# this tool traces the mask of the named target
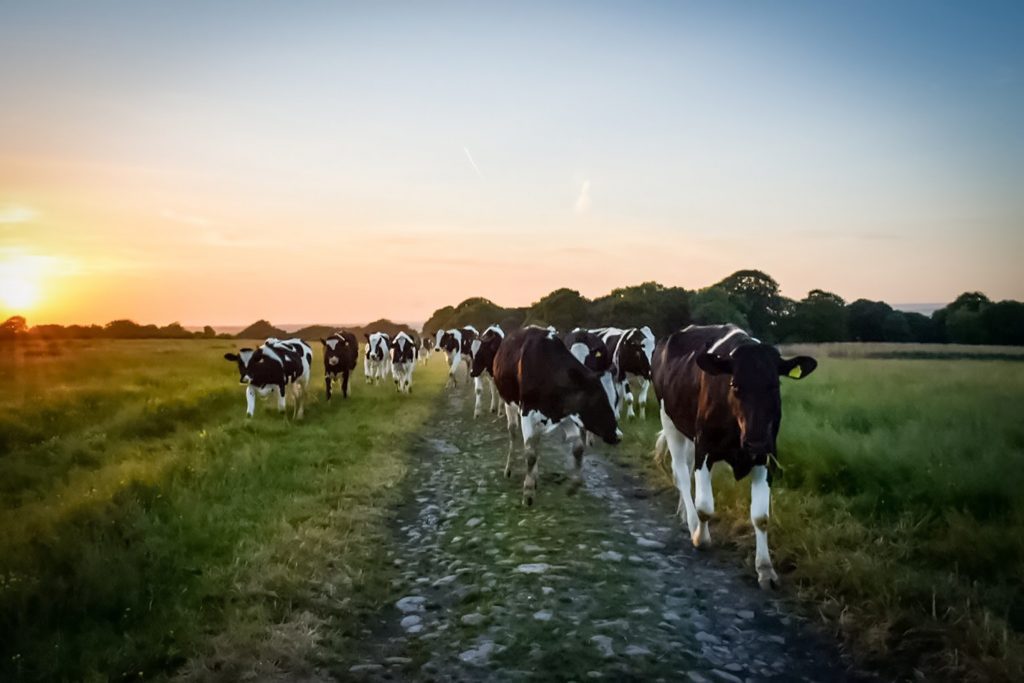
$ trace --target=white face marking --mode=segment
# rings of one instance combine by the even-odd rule
[[[482,345],[482,342],[478,339],[474,339],[471,343],[471,353],[475,356],[478,352]]]
[[[253,350],[244,350],[240,351],[239,355],[242,361],[243,366],[247,367],[251,359],[254,352]]]
[[[586,358],[589,353],[589,347],[585,344],[581,342],[576,342],[570,346],[569,351],[581,364],[584,364]]]
[[[336,347],[340,340],[336,338],[326,339],[326,346],[333,351]]]

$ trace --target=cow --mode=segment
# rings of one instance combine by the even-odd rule
[[[619,386],[620,400],[624,401],[627,419],[636,417],[632,387],[632,383],[637,383],[640,419],[645,419],[651,376],[651,360],[655,345],[655,339],[650,327],[645,326],[638,328],[621,329],[612,327],[590,330],[601,337],[612,356],[612,362],[616,368],[615,380]]]
[[[530,326],[509,334],[500,345],[493,362],[493,375],[499,394],[505,402],[510,440],[505,476],[510,478],[515,430],[515,417],[519,418],[525,452],[526,468],[523,489],[524,504],[533,505],[538,475],[538,440],[542,434],[561,429],[570,442],[575,464],[573,487],[577,487],[582,480],[581,466],[584,449],[582,430],[594,432],[609,444],[617,444],[621,438],[616,418],[598,375],[576,360],[553,330]]]
[[[236,363],[240,374],[240,383],[246,386],[247,417],[254,417],[256,395],[265,396],[276,390],[277,394],[278,411],[283,413],[286,409],[286,393],[290,390],[294,403],[294,419],[301,419],[304,414],[304,400],[310,377],[313,353],[311,347],[300,339],[279,340],[275,338],[269,338],[257,349],[243,348],[236,353],[224,353],[225,360]]]
[[[416,362],[417,345],[412,336],[403,331],[397,334],[391,344],[391,354],[390,359],[392,374],[398,391],[407,394],[411,392],[412,377]]]
[[[612,361],[612,356],[602,338],[591,331],[580,328],[576,328],[563,337],[563,341],[570,352],[579,362],[598,374],[617,419],[621,417],[620,413],[622,400],[621,385],[616,378],[616,368]],[[594,443],[593,435],[588,433],[587,437],[588,445]]]
[[[468,373],[472,365],[472,342],[480,335],[471,324],[460,328],[438,331],[436,338],[436,346],[445,352],[449,367],[447,386],[452,387],[457,386],[457,373],[462,361],[465,361]]]
[[[474,380],[475,395],[474,418],[479,417],[482,405],[482,397],[484,384],[489,385],[490,393],[490,401],[489,412],[500,414],[504,407],[504,403],[497,391],[493,376],[493,360],[505,336],[504,332],[500,326],[496,324],[488,327],[478,339],[473,340],[471,347],[473,356],[470,371],[470,375]]]
[[[419,352],[419,359],[420,363],[425,364],[427,363],[434,349],[434,336],[429,334],[424,331]]]
[[[326,397],[329,402],[332,397],[332,387],[335,381],[340,381],[344,399],[348,397],[350,373],[356,368],[358,356],[358,341],[354,334],[346,331],[339,331],[326,338],[319,339],[323,345]]]
[[[755,567],[760,587],[768,589],[779,582],[773,568],[767,544],[771,473],[777,463],[776,440],[782,417],[779,377],[801,379],[811,374],[818,365],[815,359],[803,355],[783,360],[777,348],[760,342],[735,325],[690,326],[659,342],[653,357],[653,384],[660,407],[662,430],[657,438],[656,454],[670,454],[674,479],[681,496],[677,512],[684,515],[695,548],[710,545],[708,522],[715,515],[710,470],[717,461],[729,463],[737,480],[751,475],[750,517],[756,533]],[[695,480],[696,500],[691,499],[691,477]]]
[[[366,382],[375,384],[384,379],[390,374],[390,336],[382,331],[373,333],[363,333],[367,343],[364,358],[364,374]]]

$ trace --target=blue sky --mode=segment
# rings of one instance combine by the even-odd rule
[[[256,314],[281,320],[393,318],[424,319],[434,308],[479,294],[509,305],[527,304],[560,285],[592,295],[650,279],[694,289],[742,267],[760,267],[778,278],[786,295],[801,297],[812,287],[895,302],[946,301],[965,289],[981,289],[996,298],[1024,296],[1018,261],[1024,240],[1024,4],[909,2],[807,3],[421,3],[3,2],[0,16],[0,258],[43,260],[41,316],[59,320],[121,316],[190,322],[247,322]],[[322,292],[344,277],[349,300],[339,315],[269,292],[242,304],[225,283],[264,283],[268,270],[308,292]]]

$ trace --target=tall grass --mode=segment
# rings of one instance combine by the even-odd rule
[[[311,622],[312,608],[328,591],[340,605],[348,597],[349,610],[333,610],[330,629],[340,641],[358,624],[359,609],[371,609],[387,578],[377,538],[395,487],[404,474],[403,448],[428,416],[442,377],[439,365],[419,373],[412,397],[398,397],[391,386],[369,387],[357,382],[350,400],[323,401],[320,370],[311,384],[312,398],[305,421],[292,423],[268,405],[247,421],[236,370],[221,359],[231,342],[65,342],[56,347],[11,344],[0,349],[0,372],[14,377],[13,389],[0,400],[0,679],[69,680],[148,677],[171,673],[189,661],[186,672],[218,671],[228,681],[260,668],[309,666],[302,653],[327,625]]]
[[[993,680],[1024,677],[1024,425],[1020,408],[1024,394],[1024,365],[1014,361],[938,360],[885,360],[828,356],[825,352],[816,374],[799,382],[783,381],[784,416],[779,446],[782,469],[774,481],[771,544],[777,566],[804,595],[817,603],[817,614],[848,634],[862,654],[909,676],[917,669],[942,677]],[[715,489],[720,531],[745,550],[743,560],[752,562],[748,482],[735,482],[727,469],[716,469]],[[657,425],[656,410],[655,417],[632,433],[618,456],[648,462]]]

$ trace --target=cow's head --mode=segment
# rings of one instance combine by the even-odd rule
[[[494,358],[503,340],[503,336],[490,327],[479,339],[473,341],[473,359],[470,373],[471,377],[479,377],[485,370],[489,372],[491,371]]]
[[[279,356],[272,350],[268,350],[264,345],[254,350],[250,348],[241,348],[238,353],[224,353],[225,360],[235,362],[239,370],[241,384],[252,384],[256,386],[262,386],[279,383],[281,379],[283,366]]]
[[[625,373],[629,372],[647,379],[651,379],[651,357],[654,346],[654,340],[649,328],[645,327],[640,329],[631,329],[624,332],[615,351],[615,360],[619,370],[619,379],[624,379]]]
[[[740,430],[740,446],[758,463],[766,461],[768,456],[776,454],[776,439],[782,416],[779,378],[783,376],[798,379],[806,377],[818,366],[816,360],[805,355],[784,360],[773,346],[758,343],[738,346],[729,356],[720,356],[707,351],[698,355],[696,362],[702,371],[713,376],[730,375],[728,404]]]
[[[457,330],[447,330],[438,333],[438,339],[437,346],[441,349],[449,356],[460,349],[461,345],[461,332]]]
[[[411,337],[404,333],[400,333],[395,338],[391,345],[392,362],[397,363],[408,362],[412,360],[414,355],[414,343]]]
[[[238,353],[224,353],[224,359],[228,361],[236,363],[240,374],[240,384],[247,384],[251,381],[251,377],[248,373],[248,366],[254,354],[254,349],[248,348],[241,348]]]
[[[365,334],[367,340],[366,357],[375,361],[380,361],[384,360],[389,351],[389,337],[384,333]]]
[[[326,339],[320,338],[323,348],[325,367],[329,369],[347,367],[351,361],[347,362],[346,361],[354,358],[357,351],[355,347],[356,343],[354,338],[350,339],[348,334],[336,334]]]
[[[621,439],[621,433],[617,427],[617,419],[605,388],[598,374],[577,363],[573,363],[569,368],[570,386],[568,397],[572,410],[578,414],[587,430],[596,434],[609,444],[617,444]]]

